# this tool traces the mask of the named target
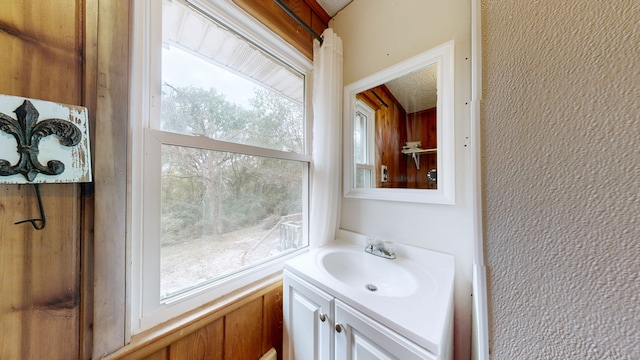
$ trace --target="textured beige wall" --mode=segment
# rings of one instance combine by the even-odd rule
[[[483,103],[482,107],[484,226],[489,285],[491,359],[640,359],[640,3],[636,0],[574,0],[558,1],[482,0],[483,22]]]

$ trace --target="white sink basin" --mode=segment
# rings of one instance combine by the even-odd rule
[[[418,280],[408,269],[400,265],[401,260],[393,259],[386,259],[369,254],[363,251],[357,252],[344,249],[338,249],[333,251],[320,252],[317,259],[321,269],[337,280],[357,290],[381,296],[394,297],[405,297],[414,293],[418,287]]]
[[[317,248],[287,261],[285,269],[300,277],[316,287],[429,350],[439,354],[438,344],[444,344],[443,335],[449,331],[452,319],[454,267],[454,261],[452,256],[399,243],[394,244],[396,259],[386,259],[365,252],[366,236],[341,230],[339,238],[323,247]]]

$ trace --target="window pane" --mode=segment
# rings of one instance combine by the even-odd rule
[[[194,287],[220,278],[277,256],[287,251],[305,246],[302,230],[303,173],[306,164],[301,162],[168,145],[162,145],[161,242],[161,294],[163,299]]]
[[[186,134],[203,135],[214,139],[286,151],[304,153],[304,114],[303,110],[304,92],[304,76],[278,61],[266,52],[237,35],[177,2],[163,2],[162,99],[162,117],[160,126],[162,130]]]
[[[367,158],[367,117],[362,112],[356,111],[354,119],[354,154],[355,162],[361,164],[366,164],[368,159]]]
[[[357,167],[359,168],[356,168],[355,184],[355,188],[370,188],[372,183],[371,170],[372,169]]]

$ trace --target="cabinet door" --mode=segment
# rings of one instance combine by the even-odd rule
[[[436,359],[436,357],[425,349],[405,338],[338,300],[335,300],[335,342],[336,350],[335,354],[336,360],[415,360]]]
[[[303,280],[287,271],[284,272],[284,344],[283,348],[285,360],[333,360],[333,297],[307,283]]]

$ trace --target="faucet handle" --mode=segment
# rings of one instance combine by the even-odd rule
[[[375,241],[375,237],[371,236],[367,236],[366,244],[365,249],[366,252],[373,254],[379,251],[379,247],[376,240]]]
[[[367,243],[366,247],[371,249],[372,250],[376,250],[380,248],[381,246],[381,242],[377,240],[376,239],[374,236],[368,236],[367,239]]]
[[[382,243],[382,249],[383,247],[384,251],[390,254],[394,254],[394,243],[391,241],[384,241],[383,245]]]

